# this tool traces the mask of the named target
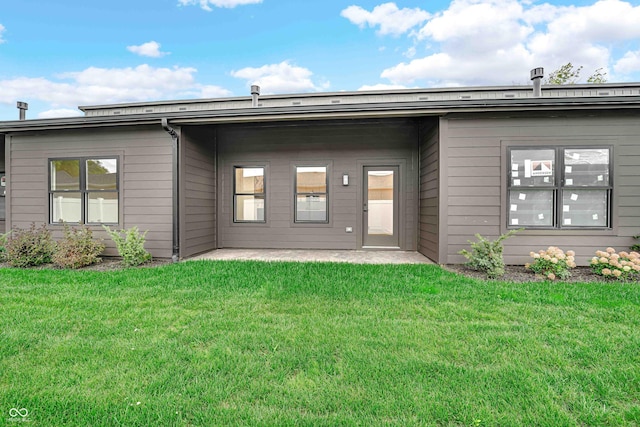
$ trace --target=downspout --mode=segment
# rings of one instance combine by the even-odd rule
[[[162,128],[172,137],[172,157],[173,161],[172,176],[172,197],[173,201],[172,206],[173,225],[172,234],[172,262],[178,262],[180,257],[179,231],[179,148],[179,135],[168,123],[168,118],[162,118],[161,121]]]

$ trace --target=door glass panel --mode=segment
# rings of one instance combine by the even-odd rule
[[[367,193],[368,201],[367,205],[368,213],[368,224],[367,233],[370,235],[384,235],[391,236],[394,232],[394,171],[368,171],[368,184]]]

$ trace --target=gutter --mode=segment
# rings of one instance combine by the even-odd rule
[[[173,164],[172,171],[172,197],[173,201],[172,206],[172,262],[178,262],[180,258],[180,250],[179,203],[179,135],[168,123],[168,118],[162,118],[161,121],[162,128],[172,137],[172,160]]]

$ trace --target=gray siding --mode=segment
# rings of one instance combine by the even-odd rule
[[[277,248],[356,249],[362,246],[362,166],[401,164],[400,189],[401,216],[400,227],[400,244],[402,249],[417,250],[418,182],[418,128],[413,120],[372,120],[322,123],[276,124],[269,126],[223,126],[218,129],[219,177],[219,247]],[[329,165],[329,224],[304,225],[293,223],[293,169],[295,165],[307,165],[311,162],[323,162]],[[233,222],[233,165],[266,165],[267,224],[238,224]],[[349,186],[342,186],[342,173],[348,173],[350,178]],[[353,227],[353,233],[346,233],[346,227]]]
[[[530,261],[529,253],[552,245],[576,251],[578,264],[586,265],[596,250],[609,246],[625,251],[632,243],[632,236],[640,232],[640,195],[640,121],[634,116],[609,116],[602,114],[590,117],[579,117],[574,114],[568,116],[529,118],[489,118],[485,117],[444,119],[441,126],[446,137],[443,142],[447,147],[447,161],[446,180],[440,184],[448,189],[445,209],[447,220],[445,231],[441,237],[446,239],[446,253],[440,262],[461,263],[466,260],[456,253],[469,246],[467,240],[474,240],[475,233],[494,238],[507,231],[506,223],[507,147],[517,145],[539,146],[576,145],[580,146],[599,145],[613,145],[613,171],[612,230],[525,230],[505,242],[505,261],[510,264],[523,264]]]
[[[434,261],[439,262],[439,232],[438,228],[439,222],[439,142],[440,138],[438,126],[431,122],[421,125],[420,148],[420,207],[419,238],[418,251]]]
[[[0,172],[6,172],[5,155],[5,140],[4,135],[0,135]],[[5,233],[5,219],[0,217],[0,233]],[[0,202],[4,205],[6,201],[2,194],[6,188],[0,187],[0,196],[1,198]]]
[[[180,233],[181,239],[181,257],[187,257],[199,253],[217,248],[216,233],[216,162],[215,129],[211,127],[183,127],[181,131],[181,164],[180,171],[181,193],[180,199],[181,203],[180,213],[181,221]]]
[[[172,249],[172,163],[171,138],[158,126],[146,127],[25,133],[10,136],[10,150],[11,182],[8,193],[9,197],[8,221],[12,227],[27,228],[34,221],[37,225],[48,222],[48,159],[58,157],[95,156],[117,156],[120,160],[120,228],[136,226],[141,230],[148,230],[146,245],[154,257],[171,257]],[[117,255],[111,241],[100,226],[92,226],[95,236],[104,238],[107,245],[106,255]],[[51,225],[57,236],[61,235],[61,226]]]

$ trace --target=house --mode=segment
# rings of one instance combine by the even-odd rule
[[[510,264],[527,263],[530,251],[553,245],[576,251],[578,263],[585,264],[595,251],[610,246],[625,249],[640,230],[640,83],[544,86],[540,94],[526,86],[427,89],[258,96],[256,87],[251,97],[82,106],[83,117],[0,122],[0,165],[6,174],[6,229],[46,223],[60,236],[62,222],[87,224],[104,237],[100,224],[148,230],[147,247],[155,257],[186,257],[219,248],[394,249],[421,252],[437,263],[460,263],[466,260],[458,254],[477,233],[493,238],[514,228],[524,229],[505,243],[505,261]]]

